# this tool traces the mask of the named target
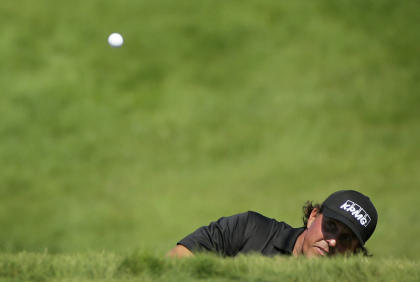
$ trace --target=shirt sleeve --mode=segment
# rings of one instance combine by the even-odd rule
[[[201,227],[177,243],[184,246],[193,252],[208,251],[218,253],[224,256],[233,256],[237,254],[245,243],[249,234],[247,226],[249,225],[249,219],[251,212],[242,213],[227,217],[223,217],[214,222],[212,222],[207,226]]]

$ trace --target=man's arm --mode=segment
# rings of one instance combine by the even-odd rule
[[[184,257],[188,257],[193,256],[193,253],[188,249],[185,246],[181,245],[177,245],[177,246],[170,250],[166,255],[168,257],[175,257],[179,258]]]

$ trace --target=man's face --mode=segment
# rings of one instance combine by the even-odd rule
[[[353,232],[348,227],[334,219],[325,216],[319,213],[314,213],[312,220],[308,220],[308,228],[303,241],[302,250],[305,256],[310,257],[339,254],[352,253],[358,247],[359,243]]]

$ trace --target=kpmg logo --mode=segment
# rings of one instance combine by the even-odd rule
[[[360,224],[366,227],[369,223],[371,220],[371,219],[367,212],[360,206],[353,202],[349,200],[348,199],[345,203],[340,206],[340,209],[342,209],[348,212],[359,221]]]

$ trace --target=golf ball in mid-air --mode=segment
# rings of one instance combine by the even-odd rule
[[[124,42],[122,35],[118,33],[111,33],[108,38],[108,42],[110,46],[115,48],[117,47],[121,47],[123,44],[123,40]]]

